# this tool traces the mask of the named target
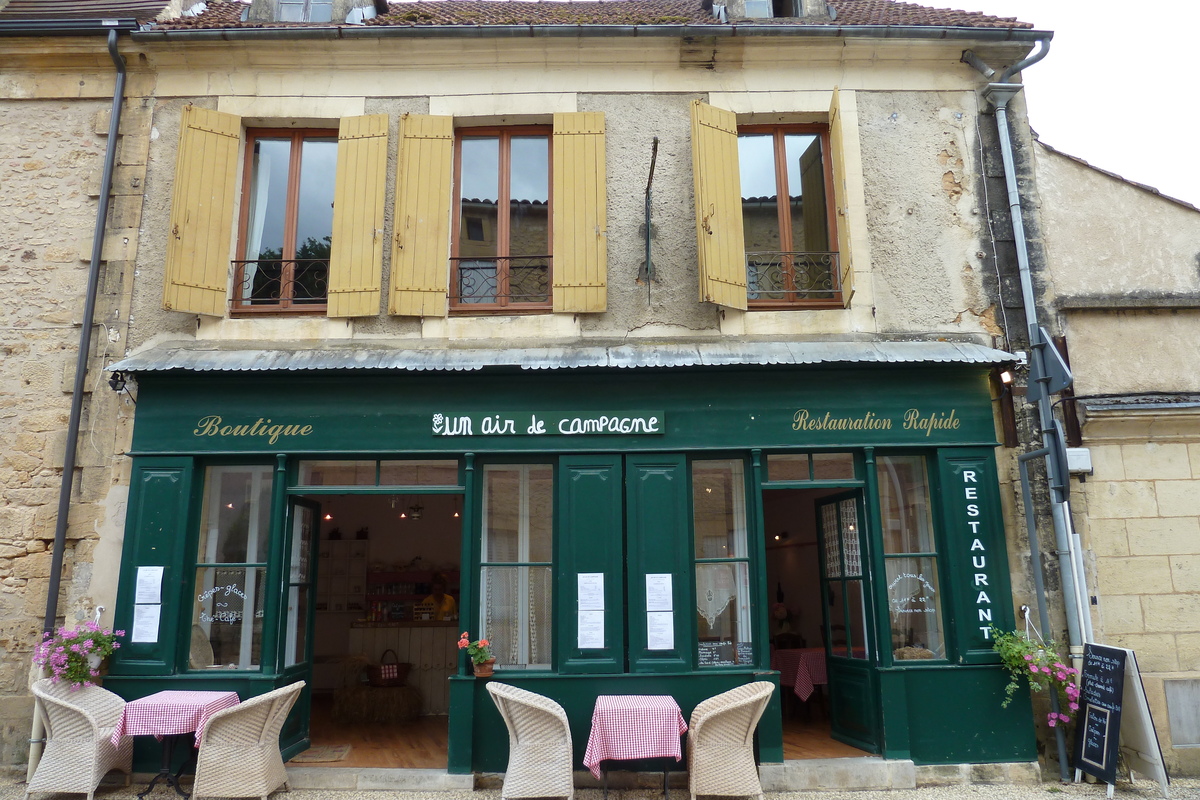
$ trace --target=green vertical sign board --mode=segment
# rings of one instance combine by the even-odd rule
[[[948,582],[955,587],[953,615],[959,652],[964,663],[989,663],[998,659],[992,648],[991,625],[1004,629],[1012,627],[1011,598],[1002,518],[993,453],[983,447],[939,451],[939,478],[948,552],[948,565],[953,574]]]

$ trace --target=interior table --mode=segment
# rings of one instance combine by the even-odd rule
[[[802,701],[807,701],[814,691],[816,686],[828,683],[825,648],[807,648],[781,649],[773,652],[771,658],[771,668],[780,672],[780,686],[791,686],[795,695]]]
[[[145,790],[138,794],[139,800],[149,794],[160,779],[184,799],[190,796],[179,786],[179,774],[171,775],[171,765],[175,746],[180,737],[195,733],[194,746],[199,748],[205,727],[210,717],[218,711],[237,705],[240,699],[235,691],[188,691],[166,690],[127,703],[112,735],[112,742],[117,743],[122,736],[153,735],[162,742],[162,759],[160,769]]]
[[[677,703],[673,697],[665,695],[599,695],[595,704],[590,732],[583,763],[597,779],[603,777],[604,796],[607,797],[607,771],[602,765],[604,761],[655,758],[674,759],[677,763],[682,757],[681,736],[686,733],[687,727]],[[669,760],[664,768],[664,798],[668,791],[668,773],[670,765]]]

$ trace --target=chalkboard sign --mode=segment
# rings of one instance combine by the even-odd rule
[[[741,642],[735,643],[727,641],[721,642],[700,642],[698,649],[698,666],[744,666],[753,664],[753,645],[749,642]]]
[[[1092,775],[1108,784],[1115,784],[1127,650],[1093,644],[1086,644],[1081,679],[1080,710],[1078,714],[1074,756],[1076,769]]]

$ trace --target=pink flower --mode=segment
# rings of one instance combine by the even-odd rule
[[[1035,665],[1031,665],[1029,668],[1031,672],[1031,673],[1036,674],[1039,672],[1039,667]]]
[[[1027,654],[1023,657],[1025,661],[1030,662],[1034,660],[1034,656]]]
[[[1055,674],[1056,678],[1061,681],[1066,680],[1067,677],[1065,673],[1061,671],[1057,671]]]
[[[1049,727],[1056,727],[1057,721],[1052,714],[1048,720]]]
[[[466,638],[458,640],[458,649],[463,649],[468,647],[468,642]]]
[[[1072,702],[1068,704],[1071,711],[1078,711],[1079,707],[1079,704],[1075,702]]]
[[[482,647],[488,647],[490,644],[489,640],[485,639],[481,639],[478,644]]]

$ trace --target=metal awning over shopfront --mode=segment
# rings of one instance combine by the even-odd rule
[[[970,342],[929,341],[913,342],[823,342],[775,341],[763,342],[624,343],[609,345],[575,345],[517,348],[418,347],[402,348],[353,345],[307,349],[267,349],[235,346],[205,347],[205,343],[167,344],[125,358],[107,367],[109,371],[137,373],[180,370],[199,372],[243,372],[333,370],[395,370],[421,372],[476,371],[491,367],[515,367],[527,370],[548,370],[590,368],[620,368],[624,369],[774,365],[895,364],[954,364],[999,365],[1017,362],[1017,355]]]

